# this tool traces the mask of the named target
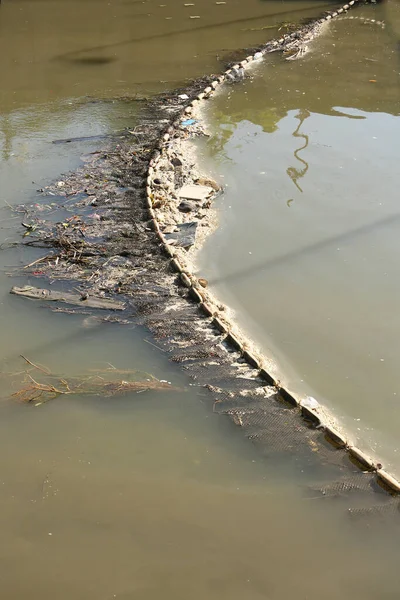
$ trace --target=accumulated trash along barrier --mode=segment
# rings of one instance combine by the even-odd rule
[[[398,510],[399,483],[376,462],[352,445],[313,399],[300,400],[269,375],[266,360],[252,350],[252,346],[230,320],[229,311],[217,301],[207,289],[207,282],[193,275],[193,255],[211,229],[214,202],[221,190],[219,185],[198,170],[191,140],[205,134],[201,120],[201,104],[221,85],[233,85],[247,75],[252,63],[273,51],[281,51],[288,59],[299,58],[309,50],[309,45],[331,18],[344,13],[356,3],[352,0],[349,4],[255,50],[242,62],[230,66],[223,75],[199,79],[184,89],[157,97],[143,108],[140,123],[123,138],[88,156],[83,166],[42,191],[43,195],[58,198],[59,209],[72,215],[60,221],[46,217],[46,209],[38,211],[36,205],[23,207],[25,234],[22,243],[45,250],[45,254],[16,274],[52,279],[55,294],[79,290],[68,311],[86,313],[90,298],[119,303],[120,309],[112,315],[113,320],[139,323],[151,331],[159,347],[168,352],[173,361],[180,364],[196,386],[206,388],[215,412],[229,417],[270,461],[289,455],[305,479],[311,493],[327,499],[345,495],[352,515],[391,514]],[[33,382],[30,373],[24,390],[20,392],[22,399],[29,399]],[[59,380],[45,383],[62,392]],[[54,310],[60,310],[56,299],[47,305]],[[371,503],[371,494],[376,494],[376,503]],[[323,483],[315,484],[316,473]],[[148,385],[161,385],[151,380]]]

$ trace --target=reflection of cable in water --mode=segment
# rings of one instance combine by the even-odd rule
[[[303,150],[308,146],[309,140],[308,135],[299,133],[300,128],[303,124],[304,120],[310,116],[310,112],[304,109],[300,109],[298,114],[295,118],[299,119],[299,125],[295,130],[292,135],[295,137],[302,138],[305,140],[305,144],[299,148],[294,151],[294,157],[305,166],[300,170],[293,167],[289,167],[286,172],[301,193],[303,191],[297,181],[305,175],[309,167],[308,163],[299,156],[299,152]]]
[[[245,268],[228,273],[221,277],[217,277],[208,280],[209,285],[223,282],[244,280],[253,275],[278,267],[288,262],[297,261],[307,256],[312,256],[324,249],[333,247],[337,247],[338,243],[345,244],[353,242],[363,235],[367,235],[372,232],[377,232],[383,230],[387,227],[400,226],[400,213],[393,213],[381,219],[324,239],[322,239],[307,246],[288,251],[282,255],[270,258],[262,262],[247,266]]]

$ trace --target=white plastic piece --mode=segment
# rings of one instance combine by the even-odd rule
[[[208,198],[214,189],[209,186],[197,185],[189,184],[183,186],[178,193],[180,198],[188,200],[202,201]]]
[[[313,410],[317,410],[320,406],[317,400],[310,396],[308,396],[300,402],[301,406]]]

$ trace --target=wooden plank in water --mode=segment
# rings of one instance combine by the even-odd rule
[[[22,287],[13,286],[9,293],[32,299],[54,302],[62,302],[68,304],[106,310],[121,311],[125,309],[125,303],[119,301],[93,296],[76,294],[68,292],[63,292],[52,290],[38,288],[27,285]]]

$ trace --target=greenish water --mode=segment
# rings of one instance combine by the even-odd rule
[[[149,332],[139,327],[110,324],[89,328],[85,317],[54,313],[39,304],[8,295],[15,282],[38,283],[15,275],[14,270],[38,257],[34,250],[14,248],[0,251],[0,363],[1,367],[0,472],[0,593],[9,600],[53,598],[64,600],[159,599],[257,599],[285,600],[294,596],[310,600],[325,599],[397,598],[397,537],[384,526],[365,528],[348,520],[346,500],[326,503],[305,493],[303,474],[284,459],[276,464],[263,459],[232,423],[214,414],[205,390],[197,389],[154,345]],[[318,13],[322,4],[315,2],[197,2],[190,8],[180,2],[86,1],[3,0],[0,9],[0,177],[1,183],[0,244],[19,239],[24,229],[8,205],[37,201],[36,191],[81,164],[82,156],[101,147],[102,140],[52,145],[59,138],[105,135],[135,124],[137,104],[124,101],[92,102],[122,96],[147,95],[184,82],[189,77],[220,70],[220,59],[238,47],[252,45],[274,35],[277,30],[261,28]],[[9,398],[15,390],[7,374],[26,368],[20,354],[67,377],[101,368],[136,369],[169,381],[181,391],[131,394],[118,398],[63,398],[38,407],[22,405]]]
[[[277,370],[292,389],[318,398],[343,423],[353,439],[400,474],[398,432],[400,428],[398,363],[400,326],[397,307],[400,290],[397,272],[399,213],[398,209],[400,110],[400,59],[390,27],[385,28],[355,20],[335,21],[311,47],[313,51],[300,62],[287,62],[273,55],[254,69],[254,79],[246,81],[240,90],[222,93],[209,108],[209,118],[215,131],[206,152],[211,152],[215,172],[227,186],[219,205],[220,227],[208,241],[199,261],[201,273],[212,281],[217,292],[236,311],[237,319],[265,352],[276,360]],[[356,11],[355,17],[377,18],[373,7]],[[392,28],[400,19],[389,4]]]

